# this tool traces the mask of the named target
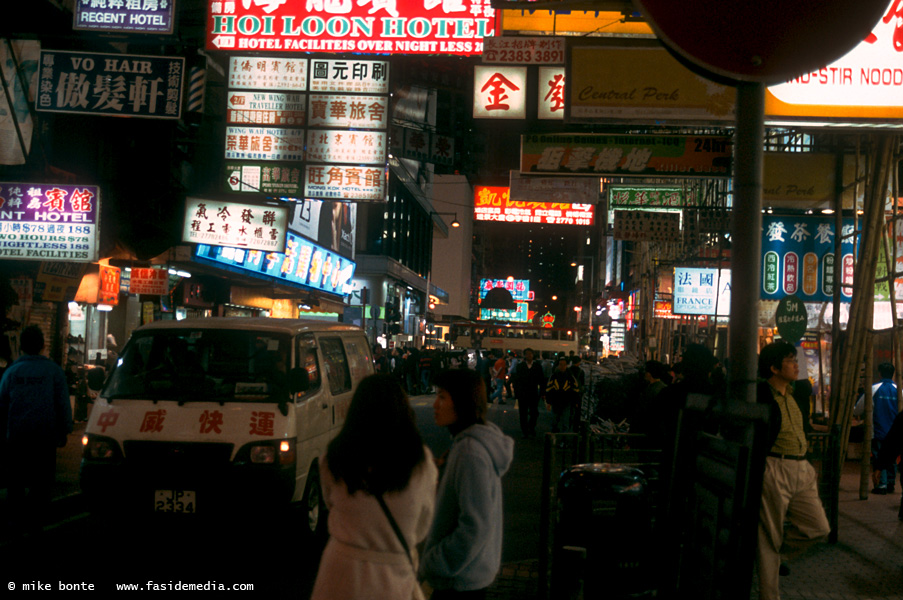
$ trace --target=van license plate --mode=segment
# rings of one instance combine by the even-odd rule
[[[177,490],[155,490],[155,498],[154,511],[159,512],[182,513],[196,513],[196,498],[195,491]]]

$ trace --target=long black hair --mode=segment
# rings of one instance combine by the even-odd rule
[[[425,458],[423,442],[416,425],[414,414],[407,397],[394,376],[387,374],[374,374],[362,380],[353,396],[343,427],[334,440],[327,447],[327,457],[328,467],[337,480],[343,480],[350,494],[364,489],[374,494],[401,490],[405,488],[415,467]]]
[[[453,436],[474,424],[485,424],[488,407],[486,385],[482,377],[476,372],[470,369],[457,369],[441,372],[435,377],[434,382],[436,386],[448,392],[452,400],[458,420],[448,427]]]

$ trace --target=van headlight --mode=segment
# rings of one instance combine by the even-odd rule
[[[291,465],[295,462],[295,440],[271,440],[269,441],[249,444],[243,447],[236,458],[236,462],[265,465],[266,464]]]
[[[114,439],[108,437],[89,434],[82,436],[82,444],[84,448],[83,457],[88,460],[105,461],[113,461],[121,459],[122,455],[119,445]]]

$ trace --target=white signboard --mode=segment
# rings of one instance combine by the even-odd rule
[[[554,120],[563,120],[565,109],[565,67],[540,67],[539,72],[537,117],[541,119]]]
[[[389,63],[385,61],[357,60],[323,60],[313,59],[311,63],[310,91],[371,94],[389,94]]]
[[[146,268],[133,268],[130,270],[129,285],[129,293],[161,296],[169,294],[168,281],[168,269]]]
[[[262,125],[296,127],[301,127],[305,125],[306,117],[306,99],[304,94],[256,92],[238,92],[230,91],[228,94],[227,123],[242,125]]]
[[[365,167],[341,165],[306,165],[304,192],[305,197],[342,200],[386,201],[386,169],[382,167]]]
[[[230,58],[227,84],[228,88],[260,89],[300,91],[305,91],[307,83],[307,70],[308,60],[303,58],[288,58],[280,57],[270,58],[251,56],[236,56]]]
[[[378,164],[385,165],[387,157],[386,147],[387,143],[387,133],[382,131],[352,131],[327,129],[329,130],[312,130],[308,132],[307,143],[307,160],[311,161],[331,163]]]
[[[730,315],[731,273],[729,269],[699,268],[675,267],[672,310],[673,314],[692,315],[704,315],[715,316],[717,304],[717,316],[726,316]]]
[[[388,96],[331,94],[311,94],[309,98],[309,125],[320,127],[333,127],[371,129],[387,129]]]
[[[288,215],[287,205],[268,204],[266,205],[231,202],[209,199],[188,197],[186,201],[186,208],[182,238],[184,242],[280,252],[284,252]]]
[[[575,204],[598,204],[601,187],[600,179],[580,177],[546,177],[522,176],[518,171],[510,171],[510,200],[521,202],[545,202]]]
[[[231,159],[281,161],[300,161],[304,159],[305,130],[299,129],[262,128],[231,126],[226,127],[226,138],[225,159]]]
[[[482,63],[503,64],[530,64],[565,65],[565,39],[561,37],[541,36],[533,37],[509,36],[485,37],[482,58]]]
[[[513,119],[524,119],[526,114],[526,87],[527,67],[491,66],[476,65],[474,69],[474,87],[473,114],[474,118]]]

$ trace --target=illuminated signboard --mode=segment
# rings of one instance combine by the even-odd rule
[[[35,107],[38,111],[88,114],[106,116],[127,116],[166,119],[178,119],[181,113],[184,58],[176,57],[93,53],[42,50],[40,59],[39,86]]]
[[[606,134],[530,134],[521,136],[521,157],[520,172],[526,174],[542,174],[576,176],[658,176],[681,177],[716,176],[727,177],[731,174],[732,143],[729,137],[698,136],[611,135]]]
[[[290,208],[291,212],[288,226],[291,231],[315,241],[326,249],[350,258],[354,257],[356,229],[357,203],[314,200],[305,200],[291,203]]]
[[[261,92],[240,92],[230,91],[228,95],[227,116],[227,123],[242,125],[260,125],[300,127],[306,125],[306,99],[305,94]]]
[[[386,129],[387,125],[388,105],[388,96],[329,94],[311,94],[309,100],[309,125],[320,127],[338,127],[368,129]]]
[[[482,54],[484,38],[495,34],[495,12],[489,0],[473,0],[466,3],[454,0],[331,0],[326,2],[306,0],[261,0],[236,2],[217,0],[207,0],[206,49],[211,50],[243,50],[283,52],[346,52],[380,54],[439,54],[469,56]]]
[[[186,201],[186,208],[182,240],[191,243],[202,243],[220,246],[230,246],[271,251],[283,251],[284,247],[288,215],[288,208],[284,205],[269,204],[265,205],[230,202],[210,199],[188,197]]]
[[[731,275],[729,269],[717,269],[674,267],[674,286],[672,310],[675,315],[700,315],[715,316],[717,311],[717,316],[728,316],[730,311]]]
[[[616,211],[640,210],[652,212],[669,212],[681,215],[682,220],[682,209],[691,206],[697,206],[696,190],[675,186],[631,186],[613,185],[608,187],[609,207],[608,219],[610,225],[614,225]]]
[[[482,56],[482,62],[489,64],[526,64],[549,65],[565,65],[565,38],[545,36],[541,37],[513,36],[494,36],[485,39]]]
[[[304,91],[307,89],[307,78],[308,60],[281,57],[275,58],[252,56],[230,56],[227,83],[228,88],[234,89],[238,88],[253,89]]]
[[[226,175],[225,184],[227,191],[261,193],[269,195],[299,197],[303,195],[303,188],[301,182],[301,169],[297,164],[259,163],[241,163],[227,162],[225,171]]]
[[[118,267],[114,267],[106,265],[99,265],[99,284],[96,301],[100,304],[113,305],[118,305],[118,300],[120,289],[120,279],[121,271]]]
[[[806,117],[820,119],[830,118],[862,120],[903,119],[903,105],[899,100],[903,85],[903,58],[900,53],[901,20],[903,9],[897,0],[888,3],[884,18],[878,21],[870,34],[852,50],[831,64],[784,83],[768,87],[765,96],[765,114],[771,117]]]
[[[351,293],[353,277],[356,265],[353,261],[340,256],[289,232],[285,241],[286,252],[270,252],[230,247],[212,246],[198,244],[196,251],[196,257],[245,271],[250,272],[285,283],[308,287],[334,294],[343,295]]]
[[[307,136],[307,151],[306,156],[308,161],[349,163],[360,164],[385,164],[387,159],[387,134],[383,131],[352,131],[327,129],[329,130],[309,130]]]
[[[89,0],[76,0],[74,8],[73,30],[137,33],[171,34],[173,29],[175,1],[133,2],[116,1],[100,2]]]
[[[849,236],[853,231],[853,220],[844,218],[842,233],[842,257],[836,258],[834,249],[836,232],[833,216],[818,217],[812,216],[781,216],[763,215],[762,232],[762,282],[761,299],[779,300],[788,295],[794,295],[805,302],[832,302],[835,285],[852,283],[855,258],[854,236]],[[849,303],[852,293],[852,288],[841,286],[841,300]]]
[[[526,323],[530,321],[527,303],[523,302],[516,302],[516,310],[512,311],[501,309],[480,309],[480,319],[485,320],[505,321]]]
[[[563,67],[539,67],[538,99],[537,118],[549,120],[563,120],[565,112],[565,71]]]
[[[385,201],[387,197],[386,185],[387,173],[385,167],[362,167],[342,165],[307,165],[305,171],[304,196],[313,198],[362,201]]]
[[[534,292],[530,290],[529,280],[520,280],[494,279],[481,279],[480,286],[479,299],[484,299],[489,291],[495,288],[507,289],[515,301],[533,301],[535,296]]]
[[[0,183],[0,259],[9,259],[70,262],[92,262],[98,260],[99,237],[100,191],[98,186],[49,184],[43,183]]]
[[[169,276],[168,269],[162,268],[133,268],[129,271],[129,285],[128,289],[129,293],[136,294],[156,295],[160,296],[169,294]]]
[[[321,59],[311,60],[310,91],[319,92],[353,93],[368,94],[389,94],[389,64],[385,61],[378,61],[354,59],[331,60]]]
[[[474,71],[473,118],[509,119],[522,119],[526,117],[527,75],[527,67],[493,66],[476,65]]]
[[[233,126],[226,126],[226,138],[225,159],[292,161],[300,161],[304,159],[305,129],[260,128]]]
[[[613,352],[621,352],[625,351],[626,324],[623,322],[612,322],[610,332],[610,350]]]
[[[511,200],[507,187],[475,186],[474,190],[475,196],[474,219],[480,221],[491,221],[513,223],[531,223],[581,225],[592,225],[594,221],[594,204],[575,204],[544,202],[524,202]]]

